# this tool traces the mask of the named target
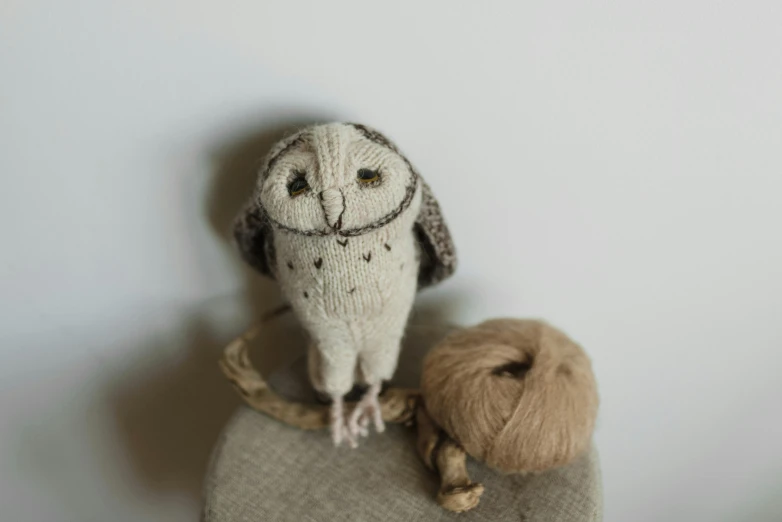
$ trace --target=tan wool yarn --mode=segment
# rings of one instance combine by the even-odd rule
[[[451,334],[430,352],[424,362],[421,387],[425,408],[433,420],[471,456],[500,471],[518,473],[535,472],[566,464],[585,451],[590,443],[598,406],[597,388],[589,359],[581,347],[560,331],[539,320],[496,319]]]

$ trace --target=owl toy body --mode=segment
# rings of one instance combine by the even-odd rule
[[[390,379],[395,371],[401,340],[417,288],[438,282],[451,274],[455,267],[455,256],[449,233],[432,194],[409,162],[386,137],[362,125],[338,123],[309,127],[278,143],[269,154],[260,175],[255,196],[235,226],[236,240],[246,260],[265,274],[274,278],[312,339],[308,362],[312,386],[332,397],[332,435],[336,444],[344,440],[355,446],[358,434],[366,434],[370,421],[380,431],[384,430],[377,399],[382,381]],[[370,387],[348,419],[343,416],[343,397],[357,381]]]
[[[343,395],[350,390],[356,380],[370,384],[390,379],[395,369],[402,334],[416,292],[418,276],[418,255],[412,228],[415,209],[412,204],[407,214],[387,226],[358,237],[303,237],[284,232],[275,233],[278,259],[284,261],[278,271],[278,278],[283,292],[313,340],[309,369],[314,388],[331,395]]]

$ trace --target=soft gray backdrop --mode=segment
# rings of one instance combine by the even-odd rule
[[[781,520],[782,462],[779,371],[782,363],[782,3],[776,2],[472,2],[258,1],[137,0],[124,2],[2,0],[0,8],[0,504],[7,521],[190,521],[197,516],[199,485],[209,448],[237,401],[213,364],[222,344],[278,299],[272,286],[258,280],[242,267],[224,232],[249,189],[254,163],[283,129],[314,120],[347,119],[371,123],[394,137],[436,190],[460,248],[461,266],[456,278],[420,298],[428,304],[449,301],[457,319],[470,322],[497,315],[543,316],[582,342],[594,359],[603,401],[596,438],[603,457],[608,522]]]

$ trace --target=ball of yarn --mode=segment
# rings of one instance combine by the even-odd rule
[[[537,320],[497,319],[457,331],[444,339],[425,358],[422,376],[422,392],[425,406],[431,417],[452,438],[461,444],[469,455],[500,471],[520,473],[539,471],[566,464],[586,450],[590,443],[598,406],[597,390],[589,359],[582,348],[557,329]]]

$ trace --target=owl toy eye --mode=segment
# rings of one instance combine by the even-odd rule
[[[379,181],[380,177],[378,172],[370,169],[364,168],[358,169],[357,176],[358,180],[362,183],[368,184],[373,183]]]
[[[304,193],[310,188],[303,172],[295,172],[296,177],[288,184],[288,191],[290,196],[294,197]]]

